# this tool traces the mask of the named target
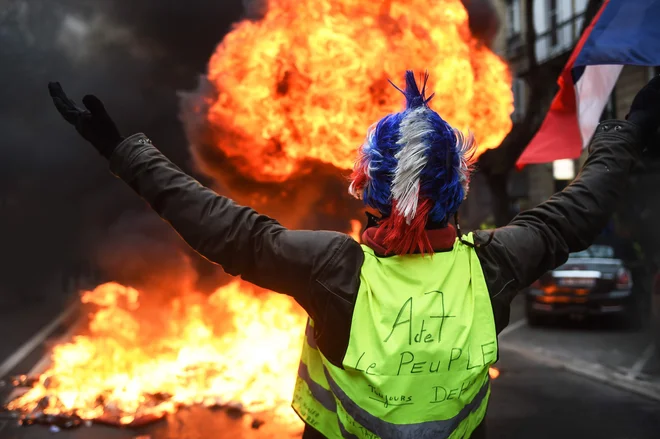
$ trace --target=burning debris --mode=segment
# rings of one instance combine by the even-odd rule
[[[159,420],[180,408],[198,405],[224,410],[232,417],[263,413],[271,418],[291,424],[299,422],[289,407],[290,390],[293,386],[298,359],[305,319],[304,313],[288,298],[236,280],[218,290],[208,298],[189,291],[171,300],[167,307],[143,308],[138,290],[113,283],[105,284],[83,294],[82,301],[99,307],[90,317],[89,334],[76,336],[72,342],[54,347],[52,367],[36,379],[25,376],[17,377],[12,383],[29,389],[8,404],[8,409],[20,413],[19,421],[24,425],[43,424],[66,428],[80,427],[86,421],[116,426],[139,427]],[[254,419],[253,428],[259,428],[263,421]]]
[[[70,412],[54,394],[42,398],[31,412],[27,413],[15,410],[0,409],[0,420],[15,420],[19,426],[28,426],[39,425],[48,427],[50,431],[54,433],[64,430],[69,430],[81,427],[90,427],[95,424],[116,427],[138,429],[163,420],[168,413],[163,413],[159,415],[153,414],[134,417],[130,423],[126,423],[127,418],[121,413],[117,411],[116,407],[111,405],[104,407],[104,413],[95,419],[83,419],[75,412]],[[240,419],[248,416],[251,429],[258,429],[266,422],[262,419],[255,417],[240,404],[232,403],[205,406],[211,411],[222,410],[232,419]],[[45,411],[50,411],[54,406],[63,411],[58,414],[49,414]],[[171,399],[173,395],[164,395],[156,397],[162,402]],[[136,439],[141,438],[150,436],[137,436]],[[99,404],[102,404],[102,398],[99,398]],[[35,384],[38,380],[32,379]]]
[[[20,375],[18,376],[14,376],[9,379],[9,384],[14,387],[32,387],[37,382],[37,378],[33,377],[29,377],[26,375]]]

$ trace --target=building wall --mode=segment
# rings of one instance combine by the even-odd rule
[[[537,164],[535,165],[530,165],[528,178],[529,184],[529,190],[527,200],[527,208],[533,207],[543,202],[549,198],[554,191],[553,169],[552,164]]]
[[[494,40],[492,50],[502,58],[504,59],[506,55],[507,21],[507,11],[506,4],[505,0],[494,0],[492,3],[495,9],[499,19],[500,25],[498,32]]]
[[[645,85],[652,76],[652,69],[645,67],[625,65],[610,97],[613,101],[614,111],[614,115],[604,117],[612,117],[618,119],[625,119],[636,93]],[[552,169],[550,165],[550,179],[536,178],[540,185],[545,184],[545,198],[549,197],[554,191],[554,181],[552,177]],[[582,167],[588,156],[587,150],[584,150],[580,157],[576,162],[576,172]],[[543,198],[543,190],[540,186],[537,193],[533,195],[530,187],[530,199],[534,196]]]
[[[648,81],[651,77],[652,71],[648,67],[632,66],[625,66],[622,71],[614,91],[615,107],[616,112],[615,116],[620,119],[624,119],[629,110],[635,95]]]
[[[575,41],[579,36],[580,30],[583,24],[583,20],[581,16],[585,11],[588,1],[586,0],[554,0],[554,2],[547,0],[534,0],[534,20],[535,30],[538,36],[536,43],[536,53],[538,62],[543,62],[564,53],[572,47]],[[553,20],[557,26],[555,34],[556,41],[553,42],[550,36]],[[554,12],[551,10],[551,3],[554,3]]]
[[[525,84],[521,80],[516,81],[517,73],[525,71],[527,61],[519,54],[512,57],[512,51],[507,46],[511,32],[507,27],[511,25],[512,20],[509,13],[509,5],[517,1],[518,5],[520,32],[523,38],[526,34],[525,11],[526,0],[493,0],[501,20],[501,28],[497,40],[496,51],[508,59],[514,79],[513,89],[516,100],[516,111],[513,116],[514,122],[521,117],[524,110],[525,92]],[[625,118],[635,95],[653,75],[651,69],[645,67],[631,66],[625,66],[613,91],[610,104],[613,110],[606,117]],[[552,164],[545,165],[531,165],[526,168],[527,178],[529,185],[527,198],[521,203],[521,207],[531,207],[545,200],[554,193],[556,187],[552,172]],[[589,0],[556,0],[557,8],[557,23],[564,22],[574,15],[583,13]],[[548,31],[551,22],[548,8],[549,0],[534,0],[534,18],[537,35]],[[580,168],[586,158],[586,153],[576,161],[576,171]],[[544,55],[537,42],[537,57],[542,63]],[[578,33],[584,21],[577,19],[574,24]],[[572,43],[563,50],[572,50]]]

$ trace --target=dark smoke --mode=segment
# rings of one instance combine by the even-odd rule
[[[8,0],[0,8],[0,103],[0,130],[2,137],[0,152],[0,238],[2,253],[0,264],[0,303],[51,295],[62,288],[61,272],[66,278],[88,270],[95,248],[105,240],[108,228],[117,221],[131,224],[134,219],[119,216],[127,210],[153,217],[140,200],[107,172],[105,163],[54,111],[46,90],[48,80],[59,80],[71,96],[78,100],[86,93],[94,93],[103,99],[123,133],[146,132],[162,150],[180,166],[190,169],[185,137],[178,121],[176,90],[193,88],[199,73],[204,71],[210,54],[232,24],[244,15],[243,3],[239,0],[206,1],[124,0]],[[172,238],[173,233],[158,220],[152,226],[159,234],[155,241]],[[137,253],[142,246],[121,249]]]
[[[483,42],[489,47],[491,47],[498,32],[500,24],[499,18],[491,0],[462,0],[463,3],[469,15],[469,23],[470,29],[473,35]]]

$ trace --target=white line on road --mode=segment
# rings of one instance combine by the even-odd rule
[[[506,327],[500,332],[499,337],[502,337],[518,329],[526,324],[526,320],[527,319],[523,318]]]
[[[17,365],[49,336],[59,325],[72,315],[75,310],[79,308],[77,302],[64,310],[63,312],[26,342],[0,365],[0,377],[4,377]]]
[[[637,377],[642,371],[647,362],[650,360],[653,355],[655,348],[654,344],[650,344],[644,351],[639,358],[626,374],[626,377],[633,379]]]
[[[67,331],[61,336],[54,340],[55,344],[63,344],[71,341],[75,334],[80,333],[82,328],[87,322],[87,320],[83,318],[79,318],[74,323],[70,325]],[[27,376],[34,377],[40,375],[45,372],[50,365],[52,360],[51,356],[47,352],[30,370],[27,374]],[[9,402],[21,395],[23,391],[17,388],[12,391],[6,399],[5,403]],[[75,304],[79,306],[79,303]]]

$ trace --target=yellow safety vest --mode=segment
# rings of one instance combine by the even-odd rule
[[[365,256],[361,272],[361,282],[356,301],[349,342],[342,369],[331,364],[316,347],[313,335],[313,321],[309,320],[292,406],[302,419],[330,439],[415,438],[468,438],[484,418],[490,393],[489,366],[496,361],[498,348],[493,312],[482,269],[475,250],[457,240],[451,251],[436,253],[432,256],[410,255],[379,257],[368,247],[362,246]],[[465,238],[472,243],[472,234]]]

